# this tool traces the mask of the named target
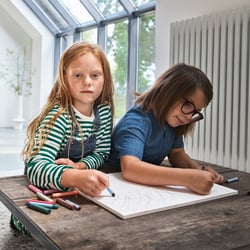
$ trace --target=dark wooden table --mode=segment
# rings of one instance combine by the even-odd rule
[[[221,167],[216,167],[218,172],[222,173],[226,177],[233,177],[237,176],[241,179],[237,182],[225,184],[227,186],[238,190],[239,194],[237,195],[203,203],[179,208],[142,216],[125,220],[119,218],[107,211],[82,197],[73,197],[72,200],[80,204],[82,208],[80,211],[70,210],[61,206],[47,215],[37,212],[26,207],[25,202],[26,198],[35,198],[34,193],[27,188],[28,184],[27,180],[25,176],[19,176],[0,178],[0,199],[3,203],[27,228],[31,232],[32,236],[48,249],[136,249],[186,249],[200,249],[219,249],[223,250],[228,249],[250,249],[250,195],[246,195],[250,190],[250,174],[245,173]]]

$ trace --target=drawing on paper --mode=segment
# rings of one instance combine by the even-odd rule
[[[207,201],[237,194],[239,191],[216,184],[215,183],[209,195],[200,195],[193,192],[184,187],[176,186],[156,187],[138,184],[124,180],[121,173],[114,173],[109,175],[110,188],[114,191],[116,197],[112,197],[105,189],[102,193],[100,197],[91,197],[81,193],[82,195],[115,214],[120,218],[124,219],[160,211]]]

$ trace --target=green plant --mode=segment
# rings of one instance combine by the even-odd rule
[[[9,86],[14,92],[16,94],[19,96],[26,96],[31,95],[32,86],[32,82],[31,80],[33,73],[34,75],[34,70],[32,70],[32,66],[29,59],[27,55],[26,49],[27,48],[23,47],[21,48],[17,48],[13,50],[8,48],[6,48],[6,53],[4,63],[2,62],[0,66],[1,66],[0,71],[0,76]]]

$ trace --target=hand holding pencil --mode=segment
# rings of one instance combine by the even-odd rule
[[[62,174],[61,182],[62,186],[67,187],[77,188],[81,191],[88,195],[93,196],[99,196],[103,190],[108,188],[109,186],[109,179],[108,175],[100,171],[93,169],[89,170],[69,169]]]

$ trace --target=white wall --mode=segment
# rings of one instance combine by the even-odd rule
[[[177,21],[188,19],[194,17],[220,12],[226,10],[235,9],[245,7],[250,7],[250,0],[192,0],[156,0],[156,74],[159,75],[169,67],[169,56],[170,34],[170,23]]]
[[[29,54],[31,58],[33,66],[36,72],[32,80],[33,85],[32,94],[30,97],[25,97],[24,102],[24,117],[27,124],[40,110],[46,100],[52,84],[53,84],[54,60],[54,36],[49,31],[41,22],[21,0],[0,0],[0,35],[1,39],[0,54],[1,55],[5,53],[6,48],[14,48],[18,46],[28,45],[30,49]],[[0,127],[9,127],[13,125],[12,119],[14,118],[16,113],[17,99],[15,95],[6,85],[2,79],[0,79],[0,98],[1,102],[0,109],[1,118],[0,119]]]

